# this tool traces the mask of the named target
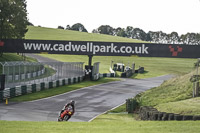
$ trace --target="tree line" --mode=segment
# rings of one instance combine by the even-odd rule
[[[183,34],[179,36],[177,32],[173,32],[169,34],[165,33],[161,31],[155,31],[157,32],[151,31],[147,32],[147,33],[143,30],[139,28],[135,28],[131,26],[127,26],[126,28],[117,27],[119,28],[114,28],[108,25],[102,25],[96,29],[93,30],[92,33],[104,34],[116,36],[125,37],[133,39],[137,39],[139,40],[146,41],[154,43],[173,44],[181,44],[196,45],[200,45],[200,33],[191,33]],[[70,25],[67,25],[66,29],[69,30],[74,30],[83,32],[87,32],[86,28],[80,23],[76,23],[78,24],[75,24],[70,27]],[[57,27],[64,30],[64,27],[60,26]]]
[[[133,28],[132,26],[128,26],[125,28],[117,27],[119,28],[114,28],[108,25],[103,25],[98,28],[93,30],[92,32],[95,33],[106,34],[116,36],[126,37],[128,38],[135,39],[152,42],[155,43],[173,44],[183,44],[196,45],[200,45],[200,34],[198,33],[188,33],[184,35],[179,36],[177,32],[173,32],[169,34],[165,33],[161,31],[153,32],[155,31],[150,31],[147,33],[143,30],[139,28]]]

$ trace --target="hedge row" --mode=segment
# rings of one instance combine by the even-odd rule
[[[141,106],[143,107],[140,107],[139,112],[139,116],[141,119],[142,120],[152,120],[157,121],[155,120],[162,121],[175,120],[179,121],[190,120],[200,120],[200,116],[190,115],[184,115],[176,114],[172,113],[160,112],[156,109],[152,107],[145,106]]]

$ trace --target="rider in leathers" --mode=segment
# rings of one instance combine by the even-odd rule
[[[67,107],[71,106],[74,114],[75,112],[75,101],[72,100],[64,106],[60,113],[61,114],[66,108]],[[68,119],[70,119],[72,117],[70,116]]]

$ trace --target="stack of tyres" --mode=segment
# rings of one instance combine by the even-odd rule
[[[126,102],[126,111],[129,113],[133,113],[136,109],[138,106],[138,104],[136,100],[134,99],[127,99]]]
[[[143,107],[140,107],[139,112],[139,116],[141,120],[151,120],[156,121],[154,120],[163,121],[174,120],[178,121],[193,120],[200,120],[200,116],[186,115],[174,114],[172,113],[160,112],[156,109],[152,107],[145,106],[141,106]]]

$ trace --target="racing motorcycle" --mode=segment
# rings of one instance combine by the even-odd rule
[[[68,121],[74,113],[72,106],[69,106],[65,108],[63,112],[62,110],[58,118],[58,121]]]

